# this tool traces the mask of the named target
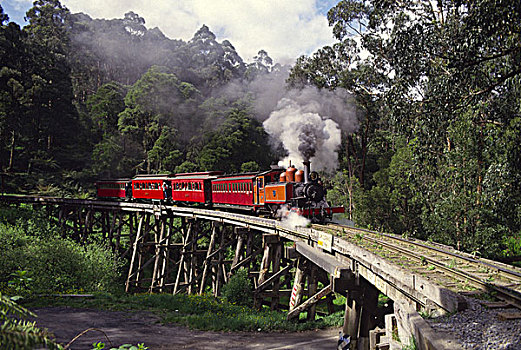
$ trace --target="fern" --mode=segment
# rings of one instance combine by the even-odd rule
[[[55,342],[47,331],[39,329],[34,322],[30,322],[23,319],[30,316],[35,317],[34,313],[17,304],[9,298],[0,294],[0,349],[33,349],[38,345],[46,347],[48,349],[63,349],[63,347]]]

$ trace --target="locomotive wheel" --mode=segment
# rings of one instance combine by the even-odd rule
[[[270,208],[271,210],[271,215],[274,219],[275,218],[279,209],[279,206],[275,204],[273,204],[273,206],[272,204]]]

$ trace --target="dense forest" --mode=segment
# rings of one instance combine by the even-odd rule
[[[297,59],[293,67],[276,64],[262,49],[251,63],[244,62],[229,41],[218,42],[208,26],[202,26],[188,42],[167,38],[158,28],[146,29],[145,19],[130,11],[121,19],[94,19],[83,13],[73,14],[56,0],[37,0],[26,15],[29,24],[21,28],[0,8],[0,160],[4,191],[79,196],[91,191],[94,179],[131,176],[141,173],[169,173],[202,170],[223,170],[229,173],[262,169],[294,152],[280,130],[287,130],[305,116],[316,117],[325,138],[323,142],[333,159],[317,151],[316,165],[328,174],[329,199],[346,207],[347,215],[356,225],[442,242],[479,255],[510,260],[521,256],[521,4],[509,0],[481,1],[450,0],[403,2],[342,0],[327,15],[338,43]]]

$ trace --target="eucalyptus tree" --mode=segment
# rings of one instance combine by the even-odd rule
[[[206,135],[206,141],[204,146],[198,154],[198,162],[201,170],[221,170],[230,173],[235,173],[243,170],[247,171],[257,169],[267,169],[273,160],[268,141],[268,136],[261,123],[252,116],[248,109],[242,108],[234,108],[229,110],[225,120],[216,130],[211,132]]]
[[[11,171],[21,167],[23,163],[21,159],[23,155],[19,149],[23,142],[23,137],[26,108],[27,78],[24,72],[27,62],[25,57],[26,47],[24,40],[24,34],[16,23],[12,22],[8,23],[9,19],[0,5],[0,134],[1,138],[0,151],[0,159],[5,171]]]
[[[141,160],[136,166],[137,171],[144,170],[149,173],[153,170],[163,170],[161,160],[157,158],[168,152],[167,157],[172,160],[177,157],[175,152],[178,146],[177,142],[183,138],[177,132],[194,135],[197,131],[200,123],[197,119],[197,114],[193,113],[199,102],[199,91],[190,84],[181,81],[165,67],[153,66],[130,88],[125,98],[125,108],[119,115],[118,127],[121,133],[128,135],[141,145]],[[159,143],[167,147],[159,152]],[[169,166],[175,165],[169,160]]]
[[[311,82],[326,89],[349,85],[352,81],[382,106],[377,109],[394,145],[405,141],[399,154],[409,154],[408,158],[398,157],[388,164],[396,174],[393,179],[407,179],[409,202],[414,204],[413,215],[418,215],[421,220],[414,220],[412,231],[472,250],[479,250],[482,254],[499,253],[502,243],[521,231],[519,126],[521,59],[521,7],[519,3],[506,0],[463,1],[459,0],[373,1],[343,0],[331,9],[328,16],[338,43],[329,48],[325,47],[312,58],[301,58],[294,70],[293,81]],[[387,84],[378,86],[359,78],[365,66],[374,72],[365,77],[384,76]],[[390,192],[400,187],[398,182],[391,183]],[[361,55],[367,57],[361,65],[355,59]],[[408,163],[400,166],[399,158]]]
[[[31,121],[29,131],[33,139],[31,150],[33,154],[31,165],[42,170],[49,170],[49,165],[54,164],[59,167],[72,168],[81,166],[82,160],[77,158],[83,156],[78,153],[78,140],[74,140],[73,136],[79,134],[79,123],[76,109],[73,104],[74,99],[70,74],[70,69],[66,59],[68,52],[68,37],[64,19],[69,15],[69,10],[60,4],[59,0],[37,0],[26,14],[29,24],[24,27],[32,61],[32,65],[27,73],[31,76],[32,82],[30,87],[31,99]]]

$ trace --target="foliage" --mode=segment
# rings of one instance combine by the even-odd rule
[[[247,306],[252,305],[253,301],[253,296],[251,284],[250,280],[248,277],[248,271],[245,269],[239,269],[230,279],[227,284],[223,286],[222,293],[222,297],[228,302],[235,305],[240,305]]]
[[[144,345],[144,343],[140,343],[136,346],[131,344],[124,344],[116,348],[112,347],[111,346],[110,350],[145,350],[149,348]],[[100,350],[105,349],[105,343],[99,342],[93,344],[93,349],[91,350]]]
[[[436,239],[469,251],[477,250],[488,256],[500,256],[509,237],[516,237],[521,230],[520,209],[520,132],[511,128],[519,125],[520,77],[520,7],[508,1],[442,1],[394,2],[343,0],[329,11],[328,18],[338,42],[319,50],[310,57],[300,57],[290,75],[290,83],[294,86],[312,84],[321,88],[335,89],[344,88],[354,94],[357,105],[362,112],[360,129],[354,134],[345,136],[345,146],[342,153],[342,165],[347,179],[337,183],[337,192],[350,194],[348,204],[353,217],[360,224],[400,233],[406,231],[419,237]],[[357,178],[361,190],[354,188],[353,177]]]
[[[129,177],[137,173],[196,171],[201,168],[200,154],[203,150],[204,166],[214,166],[213,170],[223,170],[218,163],[230,147],[243,147],[250,137],[259,146],[251,147],[223,167],[228,171],[255,170],[270,165],[266,134],[258,122],[231,121],[229,109],[207,101],[225,99],[229,105],[244,110],[249,105],[252,96],[221,97],[220,89],[232,80],[240,84],[243,78],[253,79],[257,73],[268,74],[277,66],[262,49],[251,65],[245,64],[229,41],[217,42],[216,37],[206,26],[202,26],[188,42],[168,39],[157,28],[149,30],[145,27],[145,20],[135,13],[127,12],[122,19],[95,20],[84,14],[73,14],[57,0],[37,0],[27,14],[29,25],[21,29],[2,11],[0,31],[0,160],[2,171],[9,173],[8,189],[14,192],[34,192],[56,195],[70,194],[76,188],[92,188],[94,180],[100,178]],[[217,134],[213,134],[226,120],[228,143],[222,155]],[[206,144],[209,139],[213,139],[211,148]],[[76,173],[75,177],[66,177],[71,173]]]
[[[217,131],[213,132],[208,135],[208,141],[199,154],[198,161],[201,169],[208,170],[219,169],[230,173],[239,172],[241,165],[247,163],[246,168],[255,167],[254,162],[263,169],[268,167],[271,162],[271,153],[267,135],[260,122],[254,119],[246,110],[238,109],[233,109],[227,116],[225,121]]]
[[[30,322],[23,319],[29,317],[36,317],[33,313],[17,304],[9,298],[0,293],[0,347],[4,349],[33,349],[37,346],[43,346],[48,349],[63,349],[60,345],[55,343],[48,332],[41,330],[37,327],[35,322]]]
[[[119,268],[121,264],[113,254],[106,248],[95,243],[91,243],[83,246],[73,241],[60,238],[54,230],[42,226],[38,230],[32,231],[33,225],[37,226],[39,218],[34,218],[24,225],[20,224],[23,220],[12,223],[4,222],[0,223],[0,244],[3,248],[0,252],[0,288],[12,294],[26,296],[35,293],[67,292],[84,290],[93,291],[101,291],[114,290],[119,282]],[[17,279],[22,279],[25,289],[21,289],[21,283],[12,283]]]

